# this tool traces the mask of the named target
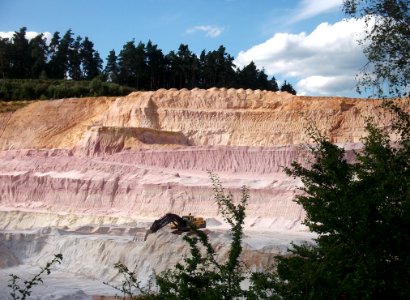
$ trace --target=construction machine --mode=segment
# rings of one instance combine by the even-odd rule
[[[176,214],[168,213],[159,219],[155,220],[151,227],[147,231],[145,236],[144,241],[146,240],[148,235],[157,231],[167,225],[171,223],[171,229],[174,229],[173,233],[178,234],[192,230],[191,227],[200,228],[206,228],[206,221],[201,217],[195,217],[191,215],[181,217]]]

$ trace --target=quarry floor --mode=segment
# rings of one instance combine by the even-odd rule
[[[171,229],[166,227],[148,237],[147,241],[143,241],[145,229],[150,223],[143,219],[140,224],[145,224],[145,228],[126,225],[113,225],[80,226],[76,228],[64,228],[49,227],[26,230],[4,230],[0,232],[0,299],[8,299],[10,292],[8,286],[11,273],[25,279],[29,279],[40,270],[40,266],[44,266],[46,262],[52,259],[53,254],[62,253],[64,258],[61,265],[54,266],[50,275],[43,277],[45,283],[33,288],[33,296],[29,299],[99,299],[98,296],[114,296],[119,292],[103,282],[108,282],[117,286],[121,280],[113,266],[115,262],[120,261],[132,268],[136,266],[138,278],[144,285],[153,275],[154,270],[158,273],[172,267],[188,253],[188,249],[181,235],[172,234]],[[265,269],[272,263],[275,255],[286,253],[292,241],[297,244],[305,241],[310,242],[314,239],[315,235],[307,231],[268,230],[261,228],[245,228],[243,239],[244,252],[242,257],[250,271]],[[218,251],[219,258],[222,262],[227,253],[230,239],[229,228],[219,220],[213,218],[206,221],[210,224],[206,230],[211,241]]]

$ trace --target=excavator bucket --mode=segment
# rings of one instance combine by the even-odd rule
[[[144,240],[145,242],[146,240],[148,236],[148,235],[152,233],[151,229],[148,229],[145,235]]]

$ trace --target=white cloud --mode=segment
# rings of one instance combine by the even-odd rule
[[[325,95],[335,95],[335,93],[340,94],[352,92],[352,88],[355,84],[355,78],[351,76],[341,75],[336,76],[311,76],[301,79],[296,85],[296,89],[300,95],[310,95],[314,94]]]
[[[267,75],[289,79],[293,77],[297,82],[296,88],[300,94],[338,95],[345,94],[348,90],[355,91],[355,76],[367,61],[357,41],[362,36],[364,28],[364,20],[351,19],[347,21],[341,21],[334,24],[322,23],[309,35],[303,32],[298,34],[278,33],[264,43],[254,46],[248,50],[240,52],[235,60],[236,65],[243,66],[252,61],[260,68],[264,68]]]
[[[11,39],[13,36],[14,32],[1,32],[0,30],[0,37],[2,38],[6,38]]]
[[[15,32],[13,31],[5,32],[1,32],[0,30],[0,36],[1,38],[5,38],[12,39]],[[26,39],[30,40],[35,37],[40,33],[32,31],[27,31],[26,34]],[[51,41],[52,35],[50,32],[44,32],[43,34],[47,41],[48,44]]]
[[[224,28],[222,27],[207,25],[200,25],[202,26],[197,26],[190,28],[185,31],[188,33],[194,33],[198,31],[206,32],[205,33],[205,35],[211,37],[211,38],[215,38],[222,34]]]
[[[308,19],[320,14],[333,10],[341,8],[343,0],[303,0],[297,11],[297,13],[290,19],[290,23],[294,23],[303,20]]]

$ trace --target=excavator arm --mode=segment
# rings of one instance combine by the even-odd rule
[[[179,230],[183,230],[187,228],[188,226],[188,222],[176,214],[168,213],[161,218],[155,221],[147,231],[145,236],[144,241],[146,240],[148,235],[152,233],[154,233],[165,226],[170,223],[174,223]]]

